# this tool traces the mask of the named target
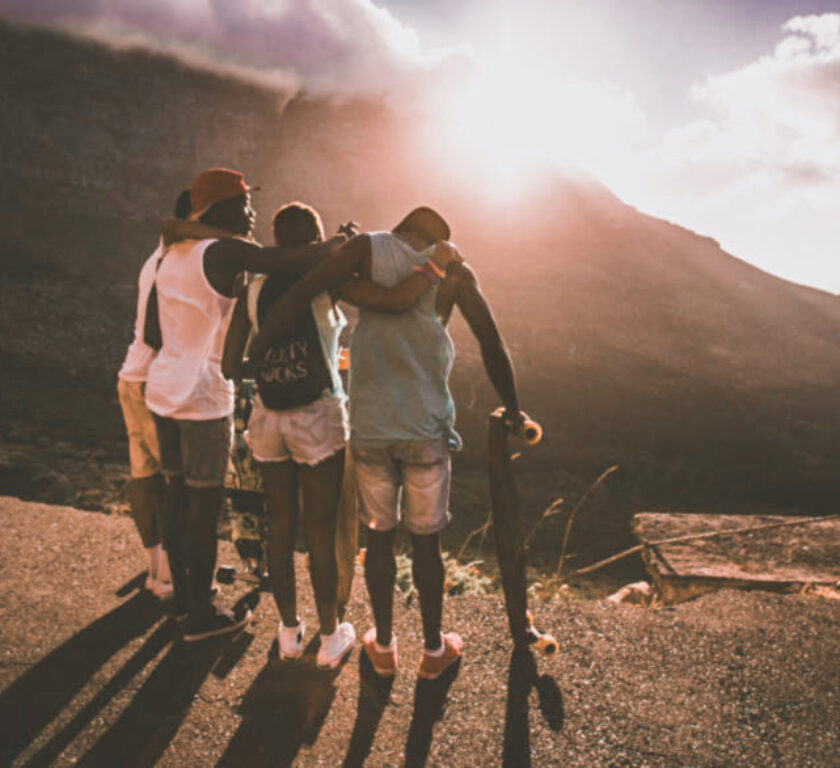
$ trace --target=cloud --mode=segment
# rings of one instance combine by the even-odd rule
[[[642,155],[639,169],[645,169],[645,179],[619,184],[619,192],[648,210],[717,237],[725,248],[775,273],[799,281],[840,290],[840,266],[832,255],[840,238],[840,74],[840,13],[793,17],[782,27],[783,37],[772,52],[737,70],[709,78],[691,88],[690,97],[704,117],[670,130],[658,146]]]
[[[181,56],[194,64],[234,71],[262,82],[274,80],[283,87],[296,80],[312,92],[343,94],[401,94],[448,76],[450,72],[463,67],[470,57],[466,49],[425,50],[417,34],[371,0],[178,0],[0,0],[0,14],[13,20],[57,26],[119,46],[139,46]]]

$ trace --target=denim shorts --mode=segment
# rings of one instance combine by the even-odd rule
[[[437,533],[449,523],[450,455],[443,438],[433,440],[401,441],[373,444],[351,441],[351,449],[354,460],[358,490],[360,520],[370,529],[386,531],[395,528],[399,522],[401,501],[404,512],[406,526],[411,533],[423,535]]]
[[[160,450],[163,475],[168,477],[183,476],[186,485],[196,487],[223,487],[225,478],[233,434],[233,415],[209,420],[188,420],[163,417],[154,414]]]

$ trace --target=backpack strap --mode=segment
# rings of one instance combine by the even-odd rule
[[[267,279],[267,275],[258,275],[251,280],[247,287],[247,304],[248,316],[251,323],[253,333],[256,334],[259,330],[258,312],[257,312],[260,293]]]
[[[144,319],[144,343],[156,351],[160,350],[163,344],[159,313],[159,308],[156,282],[157,276],[161,263],[168,252],[168,248],[164,247],[162,252],[156,262],[155,271],[155,275],[146,302],[146,307]]]

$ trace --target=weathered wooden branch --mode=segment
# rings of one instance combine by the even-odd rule
[[[556,582],[563,583],[576,576],[587,574],[639,552],[643,551],[645,547],[652,547],[698,540],[716,538],[731,535],[737,535],[776,528],[803,525],[826,521],[840,518],[839,515],[806,518],[743,528],[684,535],[645,543],[634,546],[610,557],[575,571],[563,577],[558,576]]]

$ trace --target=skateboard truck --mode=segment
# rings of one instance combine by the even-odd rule
[[[235,582],[240,582],[251,585],[261,590],[266,590],[270,588],[267,575],[262,575],[249,571],[238,571],[235,566],[229,565],[219,565],[216,571],[216,580],[221,584],[229,585]]]

